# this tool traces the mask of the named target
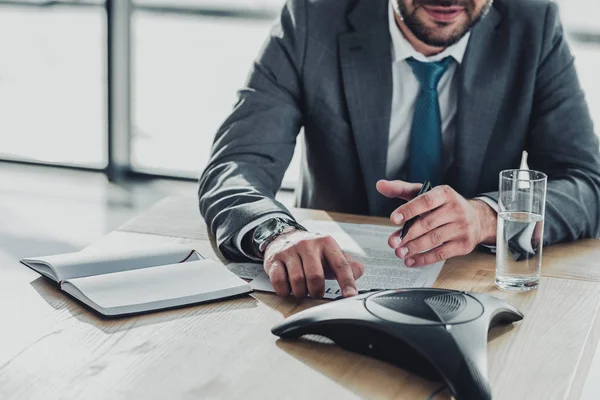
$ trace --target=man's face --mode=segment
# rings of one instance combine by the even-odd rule
[[[459,41],[473,26],[477,24],[489,9],[494,0],[394,0],[397,4],[399,12],[404,19],[404,23],[419,40],[430,46],[439,47],[447,47]]]

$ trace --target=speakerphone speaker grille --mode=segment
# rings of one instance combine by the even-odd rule
[[[424,300],[432,295],[431,293],[421,292],[409,292],[405,293],[400,293],[373,298],[372,301],[379,305],[394,311],[407,315],[431,321],[439,322],[439,318],[432,308],[425,303]]]
[[[463,312],[467,305],[467,300],[463,294],[459,293],[452,293],[434,294],[430,292],[420,291],[404,292],[372,298],[371,301],[379,305],[399,313],[419,318],[442,323],[449,323],[455,318]]]
[[[448,323],[450,322],[463,312],[467,305],[467,301],[464,295],[460,293],[447,293],[427,298],[423,301],[432,309],[439,318],[440,322],[444,323]]]

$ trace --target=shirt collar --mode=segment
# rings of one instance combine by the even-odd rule
[[[404,36],[398,27],[395,18],[395,12],[392,3],[393,0],[390,0],[389,5],[389,28],[392,40],[393,60],[395,62],[403,61],[411,57],[422,62],[434,62],[439,61],[449,56],[455,59],[460,64],[462,63],[471,33],[469,32],[455,44],[447,48],[439,54],[429,57],[427,57],[416,51],[410,43]]]

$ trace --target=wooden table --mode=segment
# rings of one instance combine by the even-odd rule
[[[430,382],[391,365],[347,352],[328,344],[281,340],[271,334],[270,328],[287,316],[320,302],[310,300],[298,300],[262,293],[232,300],[127,318],[104,319],[85,308],[60,291],[49,281],[13,261],[0,265],[0,313],[1,317],[0,358],[0,399],[205,399],[209,398],[306,399],[327,398],[424,399],[439,386],[439,382]],[[490,293],[516,305],[526,316],[522,322],[491,330],[489,344],[489,373],[495,399],[578,399],[600,336],[598,310],[600,303],[600,240],[589,240],[544,248],[543,275],[539,290],[525,294],[509,294],[496,290],[493,285],[494,257],[478,253],[448,261],[435,286]],[[153,244],[167,241],[191,244],[206,256],[220,259],[198,212],[195,198],[171,198],[92,245],[109,247],[118,242]],[[325,219],[361,223],[388,223],[385,219],[362,217],[305,210],[294,210],[299,219]],[[449,398],[446,393],[436,399]]]

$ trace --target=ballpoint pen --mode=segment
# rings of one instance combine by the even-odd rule
[[[401,233],[401,239],[405,239],[404,238],[407,234],[409,230],[414,223],[419,217],[420,216],[417,216],[407,221],[406,222],[403,227]],[[432,185],[431,185],[430,181],[425,181],[422,186],[417,196],[418,197],[426,193],[432,189]]]

